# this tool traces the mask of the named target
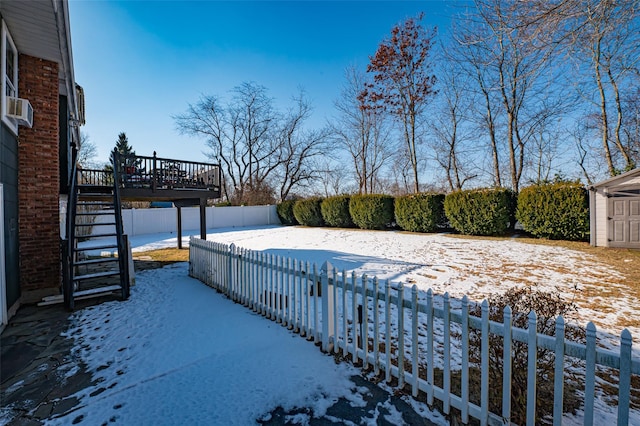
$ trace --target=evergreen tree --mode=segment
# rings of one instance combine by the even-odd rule
[[[116,140],[115,149],[120,155],[122,159],[122,166],[126,168],[129,167],[139,167],[141,162],[140,160],[136,160],[134,157],[136,154],[134,149],[129,143],[128,139],[125,132],[121,132],[118,136],[118,139]],[[113,170],[112,165],[105,166],[105,170],[111,171]]]
[[[135,150],[129,144],[128,139],[125,132],[121,132],[118,136],[116,143],[115,148],[120,154],[124,156],[135,155]]]

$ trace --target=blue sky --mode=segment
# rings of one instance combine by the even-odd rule
[[[151,155],[156,149],[158,156],[196,161],[206,161],[204,140],[179,135],[171,116],[182,113],[203,94],[225,96],[234,87],[244,82],[253,81],[268,88],[277,105],[283,109],[300,87],[305,89],[315,109],[309,127],[321,127],[333,114],[333,101],[340,94],[345,68],[352,64],[364,69],[382,39],[388,36],[393,25],[425,11],[424,24],[447,28],[458,3],[441,0],[404,2],[362,1],[296,1],[227,2],[209,1],[104,1],[70,0],[69,5],[76,81],[85,89],[87,123],[83,129],[98,148],[98,161],[104,162],[113,148],[119,132],[125,132],[138,155]]]

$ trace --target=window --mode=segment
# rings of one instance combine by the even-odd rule
[[[1,59],[3,72],[1,97],[0,102],[0,106],[2,114],[2,120],[16,135],[18,132],[18,126],[16,121],[6,116],[7,100],[7,96],[18,97],[18,53],[12,38],[4,21],[2,22],[1,47]]]

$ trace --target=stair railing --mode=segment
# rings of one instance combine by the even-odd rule
[[[128,238],[124,233],[122,217],[122,212],[120,191],[121,183],[121,176],[124,165],[120,154],[116,149],[112,152],[113,172],[114,198],[114,214],[115,218],[118,250],[118,258],[120,273],[120,277],[122,292],[122,299],[128,299],[130,290],[129,283],[130,276],[129,271],[129,249]]]
[[[71,162],[72,166],[72,170],[70,178],[69,191],[67,206],[66,225],[66,237],[62,242],[62,257],[63,279],[63,296],[65,308],[69,310],[74,310],[74,295],[73,297],[74,287],[73,281],[74,273],[74,263],[75,225],[77,209],[78,189],[77,191],[78,179],[78,172],[77,162],[78,152],[77,148],[73,145]]]

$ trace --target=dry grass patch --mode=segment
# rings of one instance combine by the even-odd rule
[[[144,261],[149,260],[169,263],[182,262],[189,261],[189,249],[165,248],[166,249],[161,249],[142,252],[134,253],[133,256],[134,260],[140,260]]]
[[[581,276],[589,279],[593,284],[581,284],[574,294],[574,301],[584,308],[588,308],[604,315],[616,313],[620,306],[614,301],[628,300],[630,304],[635,300],[640,299],[640,250],[597,247],[592,247],[590,243],[508,236],[502,237],[479,237],[456,235],[447,235],[454,239],[498,241],[517,241],[518,243],[554,247],[571,250],[582,254],[585,262],[598,265],[617,272],[618,274],[608,275],[601,270],[589,269],[580,272]],[[524,284],[531,284],[531,279],[535,279],[538,271],[546,270],[559,272],[565,275],[572,273],[571,267],[559,265],[549,259],[540,258],[534,263],[523,265],[508,264],[482,271],[482,275],[497,279],[504,278],[507,274],[512,281]],[[617,325],[623,327],[640,327],[640,318],[633,315],[626,315],[618,318]],[[522,269],[528,270],[523,276]]]
[[[447,237],[463,239],[498,241],[515,240],[519,243],[558,247],[581,252],[590,256],[591,260],[608,266],[618,271],[624,275],[624,279],[618,282],[624,284],[626,288],[632,291],[634,296],[640,297],[640,250],[598,247],[594,247],[586,242],[580,242],[557,240],[552,240],[523,237],[519,237],[515,238],[510,236],[502,237],[485,237],[467,236],[452,234]],[[596,273],[592,277],[599,278]],[[536,267],[540,265],[530,265]]]

